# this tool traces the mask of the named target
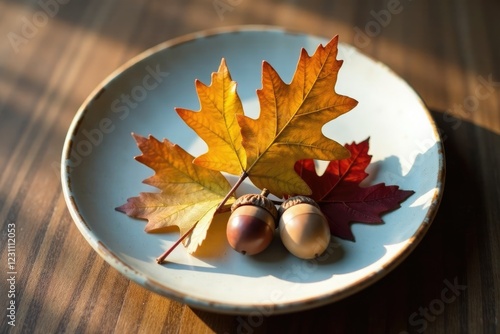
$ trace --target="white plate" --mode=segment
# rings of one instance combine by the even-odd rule
[[[278,28],[246,26],[193,34],[166,42],[144,52],[121,67],[95,89],[76,114],[66,138],[62,160],[62,180],[65,198],[74,221],[90,245],[109,263],[127,277],[151,290],[197,308],[227,313],[247,313],[266,315],[306,309],[339,300],[360,290],[380,279],[404,259],[415,247],[427,230],[437,210],[443,189],[444,161],[442,146],[435,126],[424,104],[412,88],[385,66],[365,56],[349,45],[340,44],[338,58],[344,60],[336,87],[337,92],[350,96],[360,102],[354,110],[323,127],[325,134],[341,143],[362,141],[370,136],[370,152],[373,156],[368,183],[387,182],[415,192],[400,208],[383,216],[385,224],[373,226],[355,223],[352,227],[356,242],[335,239],[330,248],[331,254],[319,260],[303,261],[288,254],[277,239],[264,253],[254,257],[244,256],[230,249],[225,240],[222,228],[214,232],[216,244],[204,256],[192,257],[180,246],[169,256],[167,265],[157,265],[155,259],[178,238],[178,233],[148,234],[144,232],[145,222],[131,218],[113,209],[141,191],[154,191],[141,182],[153,172],[132,158],[140,153],[130,134],[153,135],[159,139],[166,138],[180,145],[194,155],[204,153],[207,147],[176,114],[174,106],[198,110],[199,104],[194,85],[196,77],[206,84],[224,56],[248,115],[258,116],[256,89],[261,87],[261,62],[266,59],[287,83],[292,78],[302,46],[311,54],[320,43],[326,43],[328,39],[290,32]],[[252,185],[248,184],[241,189],[248,191]]]

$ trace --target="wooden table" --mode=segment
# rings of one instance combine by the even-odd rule
[[[498,333],[500,329],[500,115],[500,3],[493,1],[451,1],[397,0],[364,2],[232,0],[188,1],[95,0],[83,1],[56,0],[24,1],[2,0],[0,5],[0,183],[1,264],[0,332],[25,333],[85,332],[90,333],[238,333],[318,333],[322,332],[393,333],[482,333]],[[127,60],[147,48],[174,37],[204,29],[240,24],[269,24],[329,37],[339,33],[342,41],[355,45],[363,52],[385,63],[412,85],[428,105],[444,139],[447,164],[446,190],[437,217],[421,244],[400,266],[374,285],[340,302],[303,312],[269,317],[259,321],[242,316],[222,315],[193,309],[153,293],[130,281],[102,260],[77,230],[66,208],[61,189],[59,164],[64,137],[76,110],[96,85]],[[8,234],[15,233],[15,275],[9,274]],[[15,300],[15,327],[9,325],[9,301]],[[13,285],[15,298],[7,296]]]

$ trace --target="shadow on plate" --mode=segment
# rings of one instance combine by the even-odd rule
[[[368,248],[362,245],[363,239],[352,242],[333,238],[328,248],[323,255],[318,258],[309,261],[297,259],[286,251],[277,234],[268,249],[261,253],[253,256],[245,256],[232,250],[227,243],[225,233],[225,224],[214,223],[211,228],[210,235],[210,240],[206,240],[201,252],[196,252],[196,257],[208,265],[201,266],[171,262],[167,264],[170,269],[189,270],[250,277],[273,276],[280,279],[295,283],[310,283],[326,280],[333,276],[352,273],[363,269],[381,259],[386,254],[388,246],[403,242],[411,238],[415,232],[415,226],[409,226],[408,230],[398,226],[398,233],[376,234],[380,241]],[[370,165],[370,176],[363,185],[379,183],[381,178],[388,184],[398,185],[402,189],[411,189],[405,180],[420,177],[423,167],[429,159],[433,159],[437,148],[436,144],[422,153],[415,154],[415,159],[409,172],[405,176],[399,158],[392,156]],[[392,226],[404,224],[405,217],[415,217],[422,216],[421,211],[428,210],[435,198],[427,196],[434,193],[434,187],[427,189],[420,189],[418,193],[411,196],[401,204],[404,209],[404,215],[394,214],[389,222],[371,226],[368,228],[379,229],[381,225],[389,231],[393,231]],[[254,269],[250,272],[240,270],[244,267],[250,266]],[[225,256],[231,256],[233,261],[224,261]],[[237,266],[226,265],[230,262],[238,262]],[[354,228],[359,224],[355,223],[350,226]]]

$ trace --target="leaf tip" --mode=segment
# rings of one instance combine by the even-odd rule
[[[356,242],[354,234],[350,233],[352,234],[346,236],[345,239],[345,240],[353,242]]]
[[[337,34],[335,35],[334,35],[328,43],[329,44],[331,44],[338,45],[339,37],[339,35]]]
[[[190,110],[185,109],[180,107],[174,107],[174,109],[178,116],[185,121],[185,119],[188,115],[190,111]]]
[[[309,54],[305,48],[301,48],[299,60],[303,58],[309,57]],[[317,46],[320,47],[321,47],[321,45]]]
[[[415,191],[411,190],[401,190],[400,188],[399,192],[400,191],[402,195],[402,199],[401,202],[405,201],[406,200],[410,197],[415,194]]]
[[[134,139],[138,145],[142,144],[143,143],[147,140],[146,138],[133,132],[131,134]]]
[[[116,207],[115,206],[115,211],[122,212],[120,213],[125,213],[126,215],[126,204],[123,204],[123,205]]]
[[[351,109],[355,108],[359,103],[359,101],[351,97],[350,96],[351,104]],[[343,64],[343,61],[342,62]]]
[[[264,69],[268,68],[272,68],[271,64],[268,61],[264,60],[262,62],[262,68],[264,72]]]
[[[133,215],[132,214],[133,207],[132,207],[131,203],[133,200],[133,198],[128,198],[126,203],[123,204],[117,207],[115,207],[115,211],[123,213],[129,216]]]
[[[222,57],[221,60],[219,67],[219,71],[221,71],[227,69],[227,65],[226,61],[224,57]]]

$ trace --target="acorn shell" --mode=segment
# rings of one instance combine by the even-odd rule
[[[260,207],[252,205],[245,205],[237,208],[231,215],[228,222],[226,230],[227,240],[231,247],[240,253],[250,255],[258,254],[268,247],[273,238],[276,225],[275,220],[268,211]]]
[[[228,242],[233,249],[243,254],[252,255],[258,254],[268,247],[273,238],[278,212],[273,202],[267,198],[268,191],[265,188],[261,194],[250,194],[244,195],[237,199],[231,208],[232,213],[228,221],[226,232]]]
[[[279,227],[281,240],[286,248],[294,255],[303,259],[312,259],[321,255],[328,247],[331,237],[330,229],[326,218],[315,201],[305,196],[297,196],[284,202],[280,208],[280,214]]]

